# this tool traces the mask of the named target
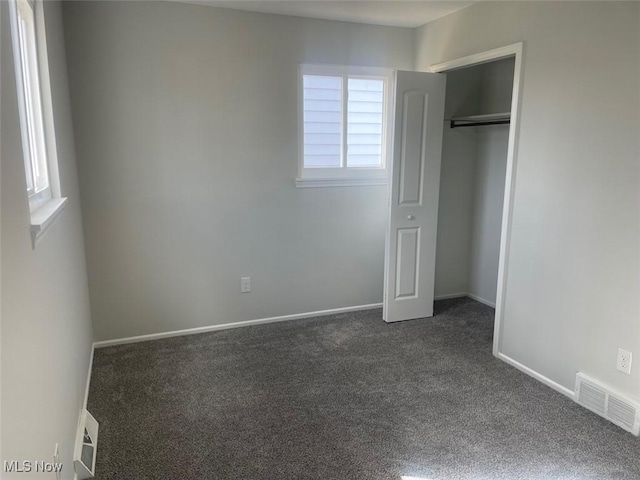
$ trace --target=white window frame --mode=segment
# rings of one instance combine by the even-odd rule
[[[31,235],[34,248],[44,232],[61,212],[67,199],[61,197],[51,93],[44,16],[44,8],[42,0],[10,0],[9,4],[17,95],[25,170],[26,190],[28,198],[31,221]],[[21,28],[21,20],[25,28]]]
[[[298,71],[298,173],[295,183],[298,188],[307,187],[357,186],[372,185],[388,185],[389,179],[389,169],[391,126],[390,116],[392,111],[393,69],[374,67],[300,64]],[[341,167],[304,167],[304,118],[303,77],[306,75],[341,77],[343,80],[342,95],[343,113],[343,132],[341,156]],[[347,167],[345,155],[346,149],[344,144],[346,140],[345,136],[348,99],[348,78],[362,78],[382,80],[384,84],[384,96],[382,142],[382,167]]]

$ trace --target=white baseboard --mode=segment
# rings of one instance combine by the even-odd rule
[[[476,295],[469,293],[465,295],[472,299],[486,305],[495,309],[495,302],[492,302]]]
[[[502,353],[498,353],[497,357],[503,361],[513,366],[519,370],[555,390],[573,400],[575,396],[573,391],[563,386],[543,375],[520,363],[508,356]]]
[[[434,297],[434,300],[438,301],[439,300],[451,299],[458,298],[462,298],[468,296],[468,293],[464,292],[459,292],[461,293],[446,294],[442,295],[438,295]]]
[[[258,319],[222,324],[151,334],[95,342],[93,347],[98,348],[160,339],[208,332],[257,325],[309,318],[345,313],[356,311],[374,309],[383,307],[381,302],[376,304],[372,304],[326,310]]]
[[[466,292],[461,292],[457,293],[440,295],[435,296],[433,300],[441,300],[468,297],[474,300],[491,307],[495,309],[495,303],[473,294]]]

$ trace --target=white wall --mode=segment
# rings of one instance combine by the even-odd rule
[[[443,133],[443,141],[440,186],[435,278],[435,298],[467,294],[469,290],[469,269],[473,220],[477,145],[477,136],[474,128],[451,129],[445,122]]]
[[[619,346],[640,355],[640,168],[640,4],[632,2],[482,2],[423,27],[416,32],[417,66],[426,70],[430,65],[524,40],[523,91],[513,211],[513,223],[501,346],[500,351],[570,390],[577,371],[583,371],[640,400],[640,368],[636,365],[630,377],[615,370],[616,354]]]
[[[413,68],[413,30],[242,12],[194,5],[159,2],[67,2],[64,6],[72,97],[82,195],[92,309],[97,338],[101,340],[259,318],[382,302],[387,187],[366,187],[295,189],[294,181],[297,171],[297,65],[302,62]],[[252,276],[252,294],[240,294],[239,277]]]
[[[476,132],[476,148],[473,199],[473,209],[470,242],[468,281],[467,292],[472,296],[486,303],[495,305],[496,300],[503,204],[504,197],[509,125],[477,127]]]
[[[45,2],[45,16],[62,194],[69,198],[66,208],[42,238],[36,249],[32,251],[29,227],[29,215],[19,123],[7,2],[1,2],[2,31],[1,54],[1,230],[2,331],[1,344],[2,407],[1,422],[2,454],[0,460],[36,460],[53,461],[54,444],[59,441],[61,457],[64,464],[62,479],[69,480],[73,477],[72,454],[78,416],[83,402],[91,349],[92,335],[77,176],[76,171],[60,3]],[[5,476],[9,478],[35,478],[25,473]]]

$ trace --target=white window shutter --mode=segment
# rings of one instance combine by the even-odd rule
[[[374,168],[382,166],[383,124],[384,101],[384,81],[377,79],[348,78],[348,113],[347,136],[347,167]]]
[[[303,81],[304,149],[304,168],[341,168],[342,122],[342,77],[303,75]]]

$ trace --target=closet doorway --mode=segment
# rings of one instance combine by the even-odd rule
[[[447,73],[447,93],[445,103],[445,118],[449,121],[444,125],[439,225],[436,259],[436,299],[457,293],[464,294],[495,307],[493,354],[499,355],[501,328],[504,311],[504,299],[507,277],[518,132],[523,44],[519,43],[432,66],[431,72]],[[452,201],[451,196],[463,185],[468,185],[474,189],[466,194],[467,207],[461,232],[466,232],[451,249],[445,243],[452,240],[451,233],[462,226],[453,224],[451,213],[464,207]],[[445,273],[447,259],[451,257],[456,248],[467,259],[466,272],[458,261],[457,280],[452,275]],[[466,273],[466,289],[454,292],[465,284],[455,282],[461,280]],[[456,185],[455,178],[458,174],[468,177]],[[463,241],[468,242],[465,250]]]
[[[396,82],[395,136],[393,158],[393,172],[390,200],[390,226],[387,239],[385,278],[384,319],[390,321],[432,316],[433,299],[467,296],[496,307],[493,352],[498,356],[502,321],[509,245],[521,81],[522,47],[520,43],[431,66],[431,74],[412,73],[410,79],[418,81],[418,75],[430,76],[437,72],[446,78],[446,95],[427,86],[406,88],[407,82]],[[407,182],[410,162],[414,163],[419,184],[416,199],[411,205],[403,205],[402,197],[403,187]],[[419,288],[424,304],[420,308],[424,314],[398,315],[398,305],[417,303]],[[434,128],[426,108],[433,99],[445,106],[438,111],[443,123]],[[412,121],[410,97],[419,90],[425,106]],[[414,289],[415,295],[397,295],[400,280]],[[418,226],[398,225],[396,219],[405,218]],[[410,241],[404,242],[413,247],[408,250],[401,245],[402,234]],[[415,230],[415,239],[408,234]],[[416,139],[411,150],[411,138]],[[414,209],[408,215],[408,206]],[[425,226],[419,222],[425,217]]]

